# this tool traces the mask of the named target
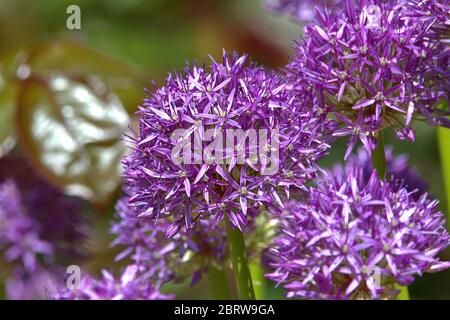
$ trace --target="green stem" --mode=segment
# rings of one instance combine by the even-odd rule
[[[445,128],[441,127],[437,127],[438,135],[439,148],[441,160],[442,171],[445,189],[446,189],[447,207],[448,212],[447,213],[447,222],[449,230],[450,228],[450,142],[449,144],[450,138],[450,129]]]
[[[258,300],[263,300],[267,299],[265,284],[264,272],[262,268],[259,264],[255,263],[251,263],[250,266],[250,270],[253,281],[253,283],[255,294],[255,298]]]
[[[377,145],[372,155],[372,159],[373,165],[377,172],[380,179],[385,179],[386,176],[387,166],[385,154],[384,140],[383,131],[379,131],[377,138]],[[409,300],[409,292],[407,286],[401,286],[395,283],[395,289],[400,290],[398,297],[397,295],[397,300]]]
[[[218,300],[231,300],[231,295],[228,286],[228,280],[226,270],[219,269],[210,263],[208,270],[209,278],[209,285],[211,293],[213,299]]]
[[[248,265],[247,256],[244,239],[243,235],[241,231],[237,229],[232,227],[227,214],[225,214],[225,220],[230,253],[232,262],[234,275],[236,283],[238,294],[238,299],[243,300],[255,300],[255,295],[252,280]]]
[[[378,175],[380,179],[384,179],[386,174],[386,171],[387,167],[385,154],[384,139],[383,133],[382,131],[378,133],[377,141],[377,145],[375,149],[372,154],[372,160],[374,168],[377,170]]]
[[[250,270],[253,281],[254,288],[255,292],[255,296],[256,300],[281,300],[285,299],[285,294],[284,290],[282,286],[275,288],[272,282],[265,278],[264,275],[265,271],[262,266],[255,261],[250,264]]]
[[[396,284],[394,285],[395,289],[400,290],[400,292],[397,297],[396,300],[410,300],[409,291],[407,286],[403,286]]]

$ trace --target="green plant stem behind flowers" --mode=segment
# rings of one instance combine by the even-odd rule
[[[242,232],[236,228],[232,227],[228,217],[225,213],[225,220],[229,244],[230,248],[229,249],[233,267],[234,277],[235,277],[238,294],[238,299],[243,300],[255,300],[255,295],[251,275],[249,269],[248,261],[247,256],[244,239]]]
[[[377,144],[375,150],[373,151],[372,158],[373,165],[377,172],[380,179],[385,179],[387,175],[386,176],[387,166],[385,153],[384,142],[384,138],[383,131],[379,131],[377,138]],[[397,300],[409,300],[409,292],[407,286],[401,286],[396,284],[394,288],[401,291],[397,297]]]
[[[440,154],[441,160],[442,170],[442,174],[445,187],[446,191],[447,209],[447,225],[450,230],[450,142],[449,144],[450,138],[450,129],[439,127],[437,129]]]
[[[230,289],[229,291],[227,274],[226,270],[218,268],[212,264],[210,264],[209,268],[209,278],[210,282],[209,285],[212,296],[212,298],[219,300],[230,300],[231,298]]]

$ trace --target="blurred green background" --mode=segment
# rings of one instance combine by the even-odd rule
[[[13,69],[21,55],[30,52],[39,52],[41,59],[53,61],[51,47],[57,43],[65,48],[67,59],[54,68],[92,69],[93,74],[123,73],[127,78],[131,78],[131,84],[119,88],[117,93],[131,117],[144,93],[142,88],[149,87],[152,80],[161,85],[167,73],[182,68],[186,61],[205,60],[209,54],[220,58],[222,48],[248,53],[255,61],[274,68],[282,67],[288,60],[294,42],[301,34],[303,28],[286,18],[273,16],[265,11],[261,0],[89,0],[82,1],[67,0],[0,0],[0,90],[11,81],[7,76],[1,77],[1,71]],[[395,152],[409,154],[410,162],[420,173],[430,185],[430,192],[441,200],[441,210],[447,211],[435,129],[419,124],[417,128],[417,143],[399,142],[389,134],[386,141],[393,143]],[[112,238],[108,231],[113,211],[114,197],[101,206],[93,206],[90,214],[91,230],[88,246],[91,256],[85,263],[85,267],[95,273],[102,268],[112,268],[114,256],[118,251],[108,248]],[[436,274],[428,274],[418,279],[410,289],[413,298],[425,299],[429,298],[450,299],[450,270]],[[81,30],[68,30],[66,26],[66,8],[73,3],[81,7]],[[191,290],[187,283],[176,288],[178,298],[205,298],[204,283]],[[331,155],[322,162],[327,166],[342,160],[346,140],[336,142]],[[102,55],[93,58],[84,52],[84,47],[106,54],[102,64]],[[6,119],[6,110],[0,106],[0,117]],[[4,103],[7,92],[2,90],[0,103]],[[280,291],[270,293],[269,297],[280,297]],[[450,260],[450,250],[446,251],[442,257]],[[3,120],[0,124],[5,130],[6,124]]]

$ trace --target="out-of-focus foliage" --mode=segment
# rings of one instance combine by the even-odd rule
[[[119,98],[109,90],[116,90],[120,98],[130,105],[136,104],[139,97],[137,88],[139,81],[135,73],[126,65],[108,56],[69,42],[50,42],[4,56],[0,63],[2,74],[0,105],[2,111],[0,137],[0,154],[8,152],[15,142],[15,138],[19,137],[19,147],[23,150],[35,167],[55,185],[60,187],[70,194],[80,196],[100,205],[107,204],[119,184],[120,160],[125,150],[121,137],[129,122],[128,116]]]
[[[142,86],[145,84],[138,74],[132,67],[109,55],[98,52],[72,42],[64,41],[53,41],[34,46],[25,54],[21,63],[30,67],[33,71],[43,75],[47,75],[53,72],[63,72],[71,76],[79,76],[94,75],[100,78],[105,84],[108,89],[114,91],[118,96],[127,110],[131,113],[135,111],[142,95]]]
[[[7,83],[0,73],[0,112],[1,116],[0,125],[0,156],[4,153],[9,150],[14,143],[13,130],[13,120],[15,104],[15,99],[16,85],[13,83]]]
[[[93,202],[102,204],[113,194],[119,182],[120,160],[124,153],[124,148],[121,140],[122,132],[126,129],[128,122],[128,117],[119,100],[114,95],[110,94],[101,82],[96,78],[76,79],[60,74],[53,74],[52,76],[39,78],[30,77],[22,83],[19,93],[17,113],[17,130],[21,147],[29,156],[34,164],[56,185],[61,186],[68,194],[80,196]]]

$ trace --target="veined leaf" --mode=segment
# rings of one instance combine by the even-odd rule
[[[120,180],[120,160],[124,153],[124,146],[121,140],[122,133],[127,127],[129,120],[128,116],[118,98],[113,94],[109,93],[103,83],[97,78],[92,77],[84,78],[73,78],[60,74],[52,74],[45,77],[32,76],[22,82],[19,94],[17,115],[16,120],[18,137],[22,148],[36,168],[54,184],[64,189],[66,193],[83,197],[99,205],[107,204],[110,197],[115,191]]]
[[[49,73],[60,72],[74,76],[78,76],[93,75],[98,77],[104,82],[108,89],[113,91],[120,99],[128,112],[132,113],[136,111],[143,95],[143,81],[139,75],[128,65],[108,55],[88,48],[72,42],[64,41],[56,41],[41,44],[34,47],[27,51],[22,60],[23,64],[28,66],[35,73],[44,75]]]

